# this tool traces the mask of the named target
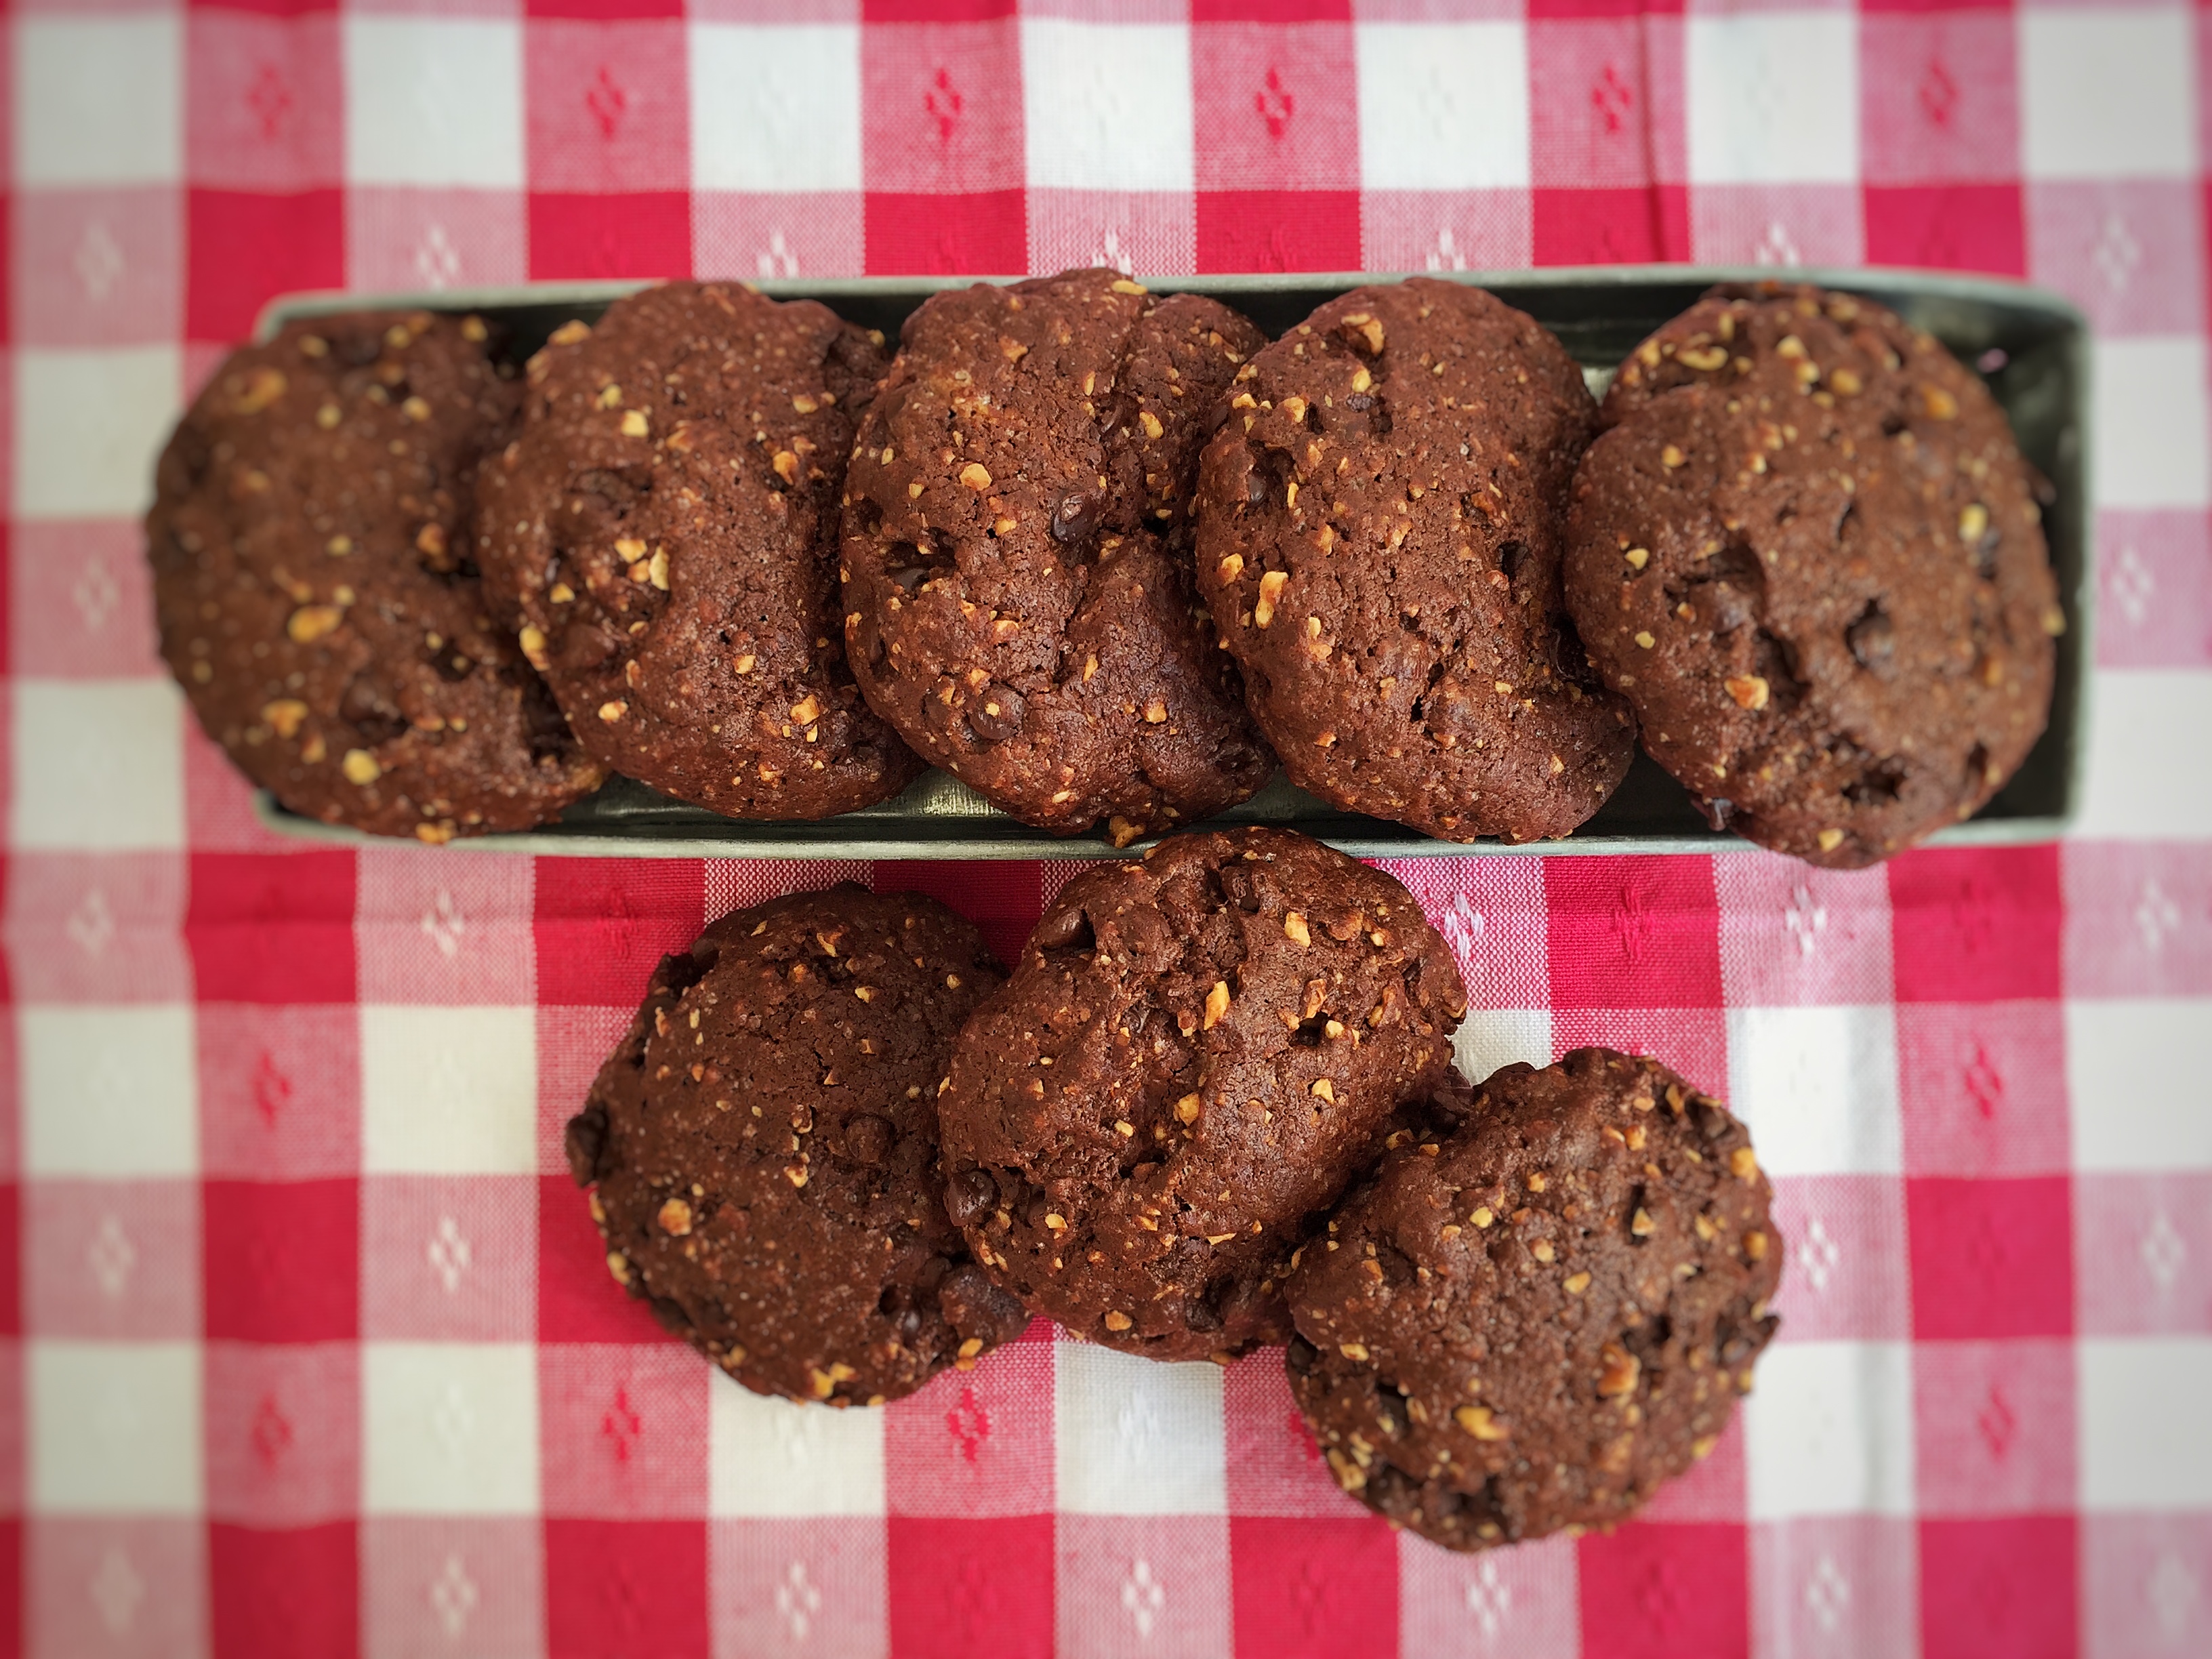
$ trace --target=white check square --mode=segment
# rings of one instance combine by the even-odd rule
[[[198,1344],[32,1341],[27,1347],[29,1493],[33,1510],[50,1513],[118,1513],[196,1515],[204,1506],[202,1373]]]
[[[1687,138],[1691,179],[1695,183],[1856,184],[1859,157],[1858,46],[1855,17],[1849,11],[1817,11],[1691,16],[1686,24]]]
[[[1455,1061],[1462,1076],[1479,1084],[1502,1067],[1518,1061],[1539,1067],[1549,1065],[1553,1058],[1551,1012],[1547,1009],[1469,1009],[1454,1036]]]
[[[136,519],[152,499],[154,466],[181,403],[183,365],[180,351],[172,345],[61,350],[22,348],[15,353],[15,513],[23,519]]]
[[[696,22],[689,31],[693,189],[781,193],[860,190],[862,183],[860,29],[852,24],[735,26]]]
[[[1893,1011],[1887,1006],[1735,1007],[1727,1015],[1731,1109],[1750,1126],[1762,1166],[1775,1176],[1893,1173],[1902,1169],[1902,1134],[1897,1079],[1897,1040]]]
[[[1208,1363],[1163,1364],[1079,1342],[1060,1342],[1055,1353],[1057,1491],[1060,1507],[1067,1512],[1106,1515],[1226,1513],[1225,1445],[1221,1369]]]
[[[732,1380],[718,1375],[711,1380],[709,1396],[709,1513],[714,1516],[787,1517],[837,1515],[881,1516],[885,1509],[884,1418],[881,1410],[832,1411],[754,1394]]]
[[[1355,31],[1363,186],[1368,189],[1458,190],[1525,188],[1530,182],[1528,66],[1526,27],[1519,21],[1477,21],[1448,24],[1362,23]]]
[[[526,1007],[371,1006],[361,1008],[363,1168],[367,1172],[444,1175],[528,1175],[537,1172],[537,1079],[534,1010]]]
[[[2212,673],[2191,667],[2100,672],[2089,702],[2087,775],[2080,816],[2071,833],[2077,839],[2200,842],[2212,815]]]
[[[510,20],[368,15],[348,15],[343,26],[347,175],[352,184],[520,188],[525,183],[521,25]]]
[[[1102,191],[1188,191],[1194,188],[1193,112],[1189,30],[1182,26],[1084,22],[1059,18],[1030,17],[1021,27],[1029,180],[1035,186]]]
[[[19,186],[164,184],[180,177],[183,156],[181,78],[182,19],[179,14],[92,17],[30,16],[15,25],[14,102],[15,174]]]
[[[2083,1171],[2212,1170],[2212,1116],[2201,1090],[2190,1086],[2178,1062],[2204,1030],[2205,1009],[2202,1001],[2177,1000],[2068,1001],[2064,1015],[2074,1166]]]
[[[2195,106],[2191,84],[2197,58],[2189,8],[2106,4],[2078,9],[2024,6],[2018,13],[2021,154],[2027,174],[2034,179],[2192,178],[2196,173]]]
[[[2196,1336],[2081,1340],[2077,1348],[2081,1502],[2089,1510],[2133,1511],[2212,1510],[2212,1420],[2203,1404],[2212,1395],[2212,1339]]]
[[[13,783],[10,817],[13,843],[21,850],[58,853],[173,851],[185,844],[183,702],[174,686],[164,678],[108,680],[18,680],[12,696]]]
[[[2203,507],[2212,500],[2212,472],[2208,472],[2207,367],[2204,342],[2197,336],[2157,336],[2100,339],[2095,343],[2092,395],[2095,441],[2092,451],[2094,499],[2100,507]]]
[[[531,1344],[408,1343],[370,1341],[362,1346],[363,1509],[370,1514],[472,1514],[535,1515],[540,1505],[536,1353]]]
[[[1813,1342],[1775,1344],[1759,1360],[1755,1392],[1744,1402],[1749,1515],[1755,1521],[1814,1515],[1911,1514],[1914,1492],[1914,1418],[1911,1348],[1905,1342]]]
[[[107,1007],[33,1006],[18,1009],[25,1168],[33,1176],[118,1179],[192,1176],[198,1170],[198,1099],[193,1009],[185,1005],[142,1005]]]

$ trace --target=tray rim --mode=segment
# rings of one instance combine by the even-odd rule
[[[2079,580],[2064,592],[2077,667],[2065,705],[2059,807],[2049,814],[1969,821],[1937,830],[1919,846],[1959,848],[2039,844],[2063,838],[2081,815],[2094,680],[2096,604],[2093,327],[2078,305],[2052,289],[2011,278],[1896,266],[1791,266],[1646,264],[1451,271],[1301,271],[1133,276],[1148,289],[1223,296],[1389,284],[1419,276],[1484,289],[1506,298],[1531,289],[1602,289],[1779,281],[1809,283],[1878,299],[1910,295],[2039,310],[2063,329],[2076,395],[2073,412],[2081,549]],[[453,838],[448,847],[530,856],[908,860],[1109,860],[1139,855],[1158,836],[1118,849],[1094,836],[1057,837],[1006,819],[1007,833],[960,841],[892,836],[842,846],[810,823],[811,834],[774,821],[730,819],[731,834],[664,836],[521,831]],[[258,311],[250,338],[263,343],[289,320],[365,310],[487,311],[526,306],[601,305],[676,278],[608,278],[368,293],[343,289],[302,290],[273,296]],[[1514,845],[1493,839],[1463,843],[1423,836],[1407,842],[1335,835],[1318,838],[1360,858],[1696,854],[1759,849],[1726,831],[1676,836],[1576,836]],[[726,277],[777,299],[894,299],[1029,280],[1029,275]],[[258,788],[252,794],[255,819],[274,833],[302,841],[366,848],[410,843],[295,815]]]

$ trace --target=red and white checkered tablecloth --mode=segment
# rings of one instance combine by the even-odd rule
[[[0,676],[6,1018],[0,1024],[0,1650],[48,1656],[1261,1656],[2201,1655],[2212,1650],[2212,1097],[2189,1052],[2212,1028],[2212,492],[2206,349],[2212,13],[2181,5],[1698,0],[353,0],[157,5],[17,0],[5,15],[4,609]],[[1267,1353],[1223,1370],[1145,1365],[1033,1329],[1028,1340],[883,1412],[802,1410],[744,1394],[616,1295],[558,1152],[559,1129],[662,951],[727,908],[842,874],[945,895],[1013,951],[1061,867],[532,861],[446,849],[308,850],[267,836],[156,663],[137,528],[155,449],[183,398],[276,291],[406,289],[573,276],[1041,270],[1103,258],[1142,271],[1464,268],[1651,259],[1927,264],[2028,276],[2068,292],[2095,321],[2098,625],[2087,806],[2078,840],[2031,850],[1917,854],[1857,875],[1753,854],[1647,860],[1456,857],[1399,868],[1455,943],[1474,995],[1462,1055],[1474,1071],[1591,1042],[1650,1048],[1747,1115],[1775,1182],[1789,1252],[1780,1337],[1721,1449],[1620,1532],[1462,1559],[1394,1534],[1334,1492]]]

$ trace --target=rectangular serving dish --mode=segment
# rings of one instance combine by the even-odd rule
[[[2069,624],[2060,639],[2051,724],[2017,774],[1974,820],[1938,832],[1936,845],[2019,844],[2057,837],[2076,809],[2086,720],[2093,588],[2087,550],[2088,331],[2083,317],[2062,297],[2019,284],[1915,271],[1864,270],[1790,270],[1668,265],[1437,274],[1489,289],[1555,331],[1601,394],[1620,362],[1649,332],[1689,306],[1712,283],[1788,276],[1870,297],[1925,328],[1982,374],[2011,421],[2022,450],[2055,492],[2044,520]],[[1118,854],[1099,834],[1058,837],[1011,819],[950,775],[932,769],[895,800],[815,823],[732,820],[666,798],[620,776],[538,830],[454,840],[452,847],[526,854],[601,856],[961,859],[1103,858],[1141,854],[1145,842]],[[1441,842],[1401,825],[1336,810],[1294,788],[1279,775],[1252,800],[1211,822],[1292,826],[1361,858],[1446,854],[1714,852],[1748,844],[1709,826],[1676,781],[1640,753],[1621,787],[1590,821],[1565,839],[1518,846]],[[264,310],[256,335],[264,338],[289,320],[351,310],[393,308],[477,313],[504,326],[518,359],[535,350],[562,321],[595,319],[610,302],[647,284],[610,281],[398,295],[309,294],[280,297]],[[1216,295],[1276,336],[1346,289],[1395,275],[1296,274],[1145,278],[1155,291]],[[757,285],[777,299],[812,298],[894,341],[906,316],[933,293],[987,278],[898,278],[764,280]],[[292,814],[262,793],[256,805],[263,823],[281,833],[330,842],[375,845],[375,838]]]

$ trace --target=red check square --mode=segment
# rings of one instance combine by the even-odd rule
[[[1011,1659],[1049,1659],[1054,1650],[1054,1519],[1048,1513],[988,1518],[923,1518],[895,1514],[887,1520],[889,1631],[891,1650],[903,1659],[966,1659],[985,1652]]]
[[[1532,191],[1532,260],[1537,266],[1684,261],[1692,257],[1687,188],[1675,184],[1656,184],[1644,187],[1599,189],[1539,188]]]
[[[1962,270],[2016,276],[2027,274],[2027,262],[2020,189],[2015,184],[1945,184],[1900,186],[1866,186],[1863,191],[1864,253],[1869,263],[1948,270]]]
[[[687,277],[692,268],[690,204],[688,195],[677,191],[599,195],[532,191],[528,198],[530,272],[532,280],[573,278],[663,280]]]
[[[1718,912],[1711,860],[1692,857],[1607,857],[1547,860],[1543,871],[1550,909],[1547,934],[1553,1004],[1555,1008],[1718,1008],[1723,1005],[1718,951]]]
[[[264,302],[281,292],[342,288],[346,279],[343,192],[332,187],[279,196],[195,187],[188,197],[186,332],[192,339],[227,343],[246,339]]]
[[[611,1279],[606,1246],[590,1217],[586,1196],[565,1175],[542,1176],[539,1184],[537,1330],[542,1343],[586,1342],[641,1345],[679,1340],[664,1331],[643,1300],[629,1297]]]
[[[1201,272],[1348,270],[1358,268],[1361,247],[1358,192],[1352,191],[1200,191],[1196,198],[1196,264]]]
[[[355,1522],[348,1521],[299,1529],[270,1530],[213,1522],[208,1528],[208,1576],[211,1590],[213,1650],[220,1654],[310,1655],[343,1659],[359,1649],[358,1579]]]
[[[1024,198],[1019,189],[941,195],[869,191],[864,198],[864,236],[869,274],[948,276],[1020,273],[1028,267]]]
[[[2064,907],[2060,886],[2058,848],[2051,847],[1915,851],[1892,860],[1889,866],[1898,1001],[1978,1002],[2019,999],[2056,1000],[2060,995],[2060,946]]]
[[[1394,1531],[1377,1516],[1272,1516],[1231,1515],[1229,1531],[1237,1651],[1296,1659],[1396,1651],[1399,1620],[1397,1541]]]
[[[706,1659],[710,1650],[706,1597],[708,1526],[702,1521],[623,1521],[548,1519],[544,1524],[546,1613],[550,1652],[564,1659],[606,1655],[653,1655],[657,1659]]]
[[[2070,1335],[2075,1308],[2069,1182],[2065,1176],[2013,1180],[1917,1178],[1905,1182],[1915,1335],[1921,1340]]]
[[[2078,1614],[2076,1522],[2072,1516],[2046,1515],[1962,1520],[1925,1520],[1920,1523],[1921,1638],[1924,1659],[2072,1659],[2077,1651]]]
[[[351,853],[296,853],[278,859],[253,854],[195,853],[191,859],[191,896],[184,927],[201,1002],[270,1003],[348,1003],[356,990],[354,943],[355,869]]]
[[[662,955],[688,947],[702,928],[702,870],[698,860],[643,861],[542,859],[537,861],[535,893],[538,1001],[544,1006],[611,1005],[632,1012],[642,999],[653,969]]]
[[[259,1342],[349,1341],[358,1334],[358,1181],[345,1179],[282,1183],[213,1180],[204,1184],[206,1320],[209,1337]]]
[[[1740,1525],[1630,1523],[1615,1533],[1583,1537],[1578,1544],[1583,1650],[1616,1659],[1736,1659],[1749,1653],[1746,1534]]]

